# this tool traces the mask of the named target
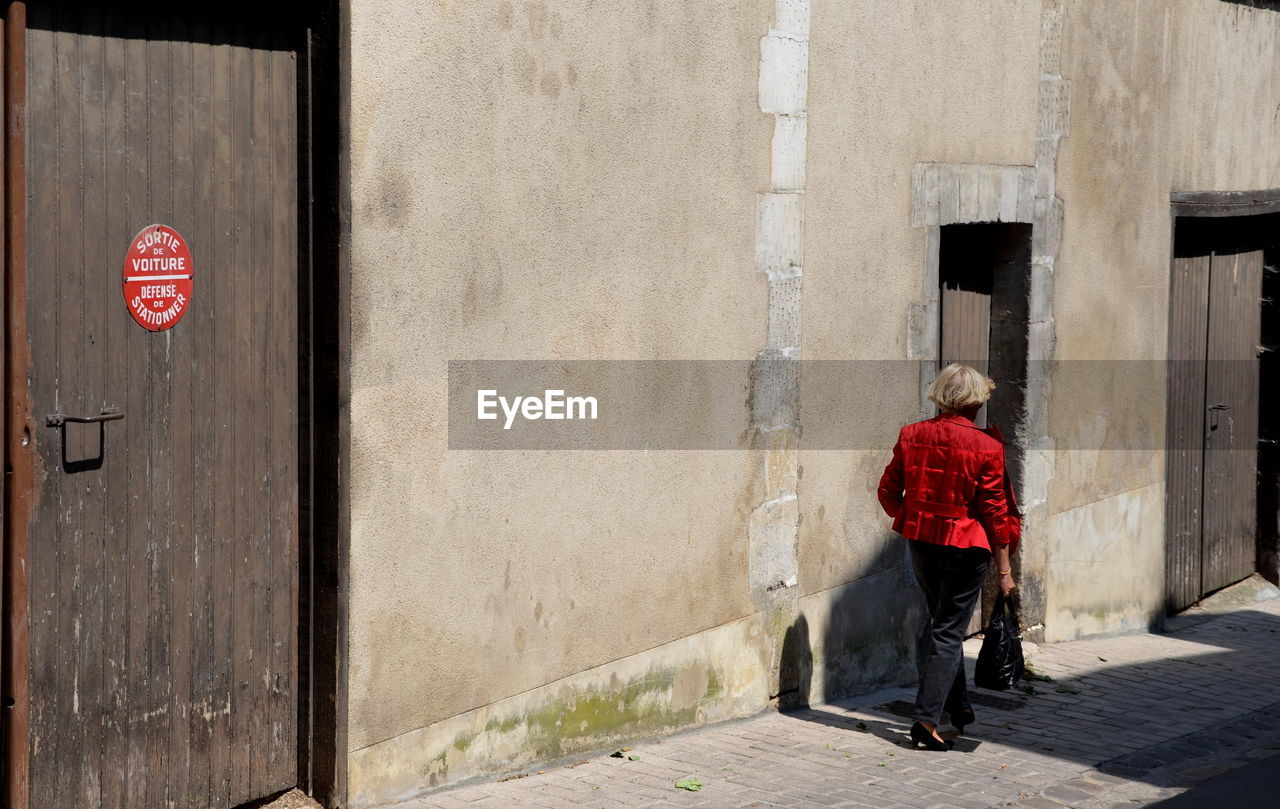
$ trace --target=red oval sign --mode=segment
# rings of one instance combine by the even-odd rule
[[[162,331],[173,327],[183,316],[189,307],[193,288],[193,264],[188,246],[175,230],[165,225],[153,224],[141,230],[130,245],[123,267],[123,293],[127,308],[136,322],[151,331]]]

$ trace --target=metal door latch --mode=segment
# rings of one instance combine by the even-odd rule
[[[70,416],[60,413],[46,415],[46,427],[61,427],[68,423],[81,423],[85,424],[100,423],[124,418],[124,412],[114,408],[106,408],[99,415],[87,416]]]
[[[67,473],[74,473],[99,469],[102,465],[105,452],[105,422],[124,419],[125,413],[117,408],[104,408],[100,414],[87,416],[69,416],[62,413],[54,413],[46,416],[46,426],[58,429],[60,433],[62,469]],[[67,446],[66,427],[67,423],[86,424],[97,424],[99,428],[99,448],[97,456],[72,461],[67,458]]]
[[[1218,412],[1229,410],[1230,406],[1225,403],[1219,403],[1208,406],[1207,409],[1209,416],[1209,431],[1212,432],[1217,430],[1219,426]],[[1205,434],[1206,449],[1208,449],[1209,435]]]

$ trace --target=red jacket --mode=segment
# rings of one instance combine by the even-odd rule
[[[887,514],[893,518],[893,529],[908,539],[964,548],[979,547],[991,550],[992,543],[1007,544],[1011,554],[1016,552],[1021,530],[1020,517],[1006,471],[1003,441],[996,426],[984,431],[963,415],[948,413],[902,427],[893,455],[880,480],[877,496]]]

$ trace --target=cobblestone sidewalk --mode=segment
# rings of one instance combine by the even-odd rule
[[[976,722],[948,753],[911,750],[906,714],[914,692],[901,689],[785,715],[772,713],[636,745],[623,759],[604,755],[542,773],[439,792],[399,805],[399,809],[622,807],[838,807],[933,809],[988,809],[995,807],[1102,809],[1140,807],[1177,794],[1212,775],[1280,753],[1280,727],[1273,719],[1280,708],[1280,601],[1255,603],[1173,632],[1044,645],[1030,660],[1039,678],[1012,692],[974,691]],[[697,792],[675,787],[675,782],[691,777],[702,784]]]

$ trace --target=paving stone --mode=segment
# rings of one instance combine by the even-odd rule
[[[1039,796],[1034,796],[1022,800],[1014,805],[1022,809],[1063,809],[1063,804],[1045,797]]]
[[[1047,797],[1067,805],[1071,805],[1083,802],[1090,798],[1090,793],[1086,792],[1082,790],[1070,787],[1065,784],[1058,784],[1045,789],[1042,794]]]
[[[1125,779],[1119,777],[1114,775],[1109,775],[1095,770],[1085,773],[1083,777],[1093,782],[1107,786],[1113,786],[1118,784],[1125,783]]]

